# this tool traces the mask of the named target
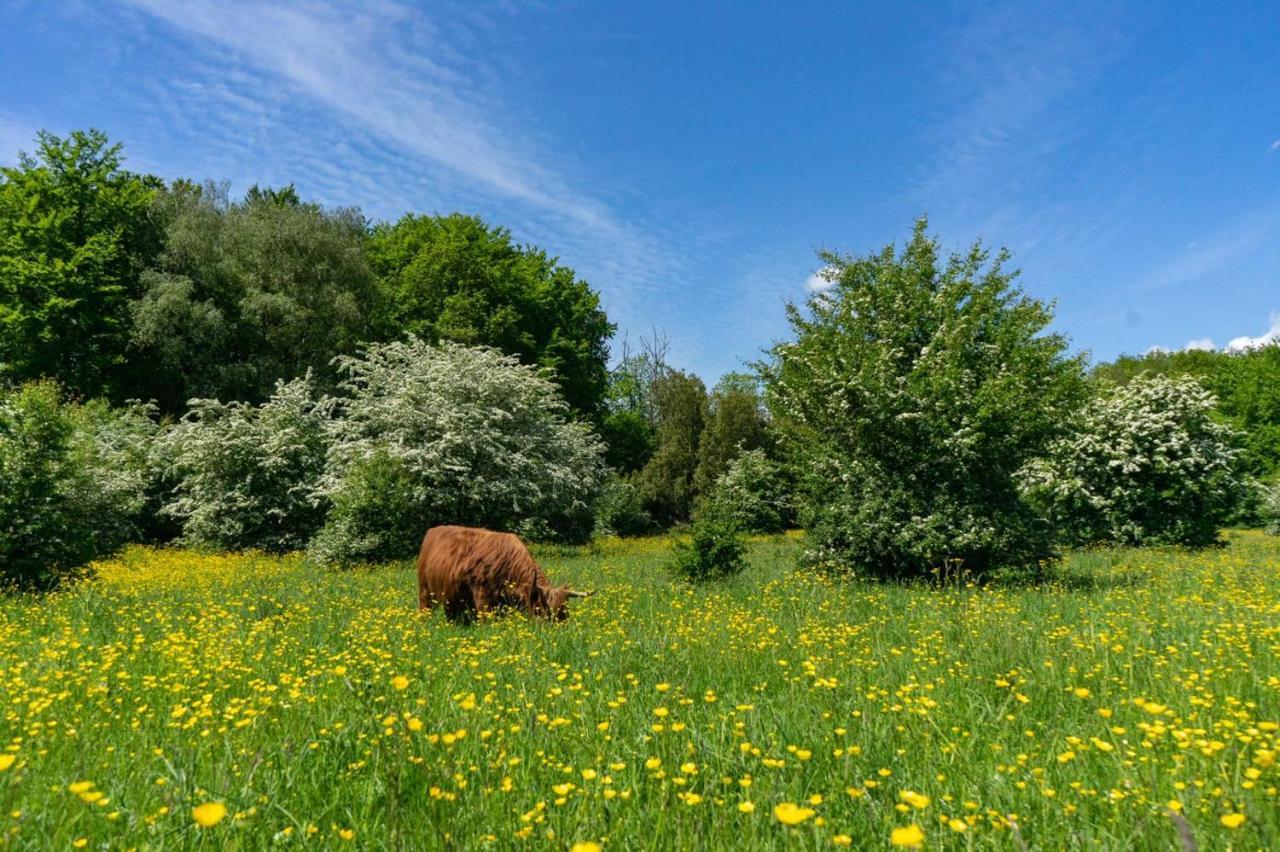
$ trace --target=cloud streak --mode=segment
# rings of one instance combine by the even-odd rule
[[[369,132],[443,166],[497,194],[537,207],[589,227],[608,231],[620,227],[606,206],[571,189],[562,177],[512,141],[512,133],[490,120],[497,108],[477,79],[480,75],[454,55],[432,23],[405,6],[390,2],[324,5],[290,3],[255,5],[219,0],[130,0],[133,6],[186,34],[202,38],[281,78],[305,96],[337,112]],[[243,98],[246,111],[254,110],[254,98]]]
[[[1212,274],[1218,274],[1234,263],[1248,256],[1273,240],[1280,226],[1280,206],[1270,205],[1252,211],[1209,237],[1190,246],[1138,282],[1133,289],[1140,293],[1196,282]]]

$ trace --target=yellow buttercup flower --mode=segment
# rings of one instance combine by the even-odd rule
[[[924,839],[924,832],[918,825],[913,824],[905,827],[894,828],[890,835],[890,843],[895,846],[904,847],[915,847],[921,845]]]
[[[0,771],[5,771],[11,768],[16,761],[16,755],[9,753],[0,753]]]
[[[1222,825],[1230,829],[1235,829],[1242,825],[1245,821],[1245,815],[1242,813],[1231,813],[1220,816],[1220,821]]]
[[[398,675],[393,677],[391,682],[393,687],[397,690],[402,691],[407,689],[409,685],[409,679],[402,675]]]
[[[815,811],[790,802],[784,802],[774,807],[774,816],[785,825],[792,826],[802,823],[814,815]]]
[[[227,807],[222,802],[208,802],[192,808],[192,816],[196,823],[204,828],[215,826],[227,816]]]
[[[581,841],[573,844],[570,848],[570,852],[601,852],[602,848],[600,844],[589,841]]]
[[[899,792],[899,799],[914,808],[919,809],[923,809],[929,806],[931,800],[928,796],[907,790]]]

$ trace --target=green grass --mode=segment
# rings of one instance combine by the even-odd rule
[[[1048,584],[931,587],[838,582],[795,570],[796,538],[754,542],[747,571],[729,581],[694,589],[670,579],[668,539],[602,543],[595,550],[539,553],[553,579],[599,590],[561,626],[512,617],[463,629],[414,612],[415,577],[407,564],[344,574],[322,571],[295,559],[135,549],[100,567],[99,579],[45,599],[0,600],[0,747],[16,757],[0,774],[0,833],[12,848],[199,847],[336,846],[422,848],[565,848],[587,840],[611,848],[827,848],[845,835],[856,848],[888,848],[892,829],[918,825],[929,848],[1177,848],[1179,821],[1204,849],[1280,846],[1276,754],[1280,716],[1280,539],[1237,532],[1226,548],[1206,552],[1098,551],[1074,555]],[[211,829],[196,826],[191,808],[206,802],[225,803],[229,815]],[[814,811],[799,825],[787,828],[773,813],[785,801]],[[1220,819],[1244,814],[1234,830]]]

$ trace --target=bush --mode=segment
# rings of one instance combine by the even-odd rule
[[[153,446],[160,431],[155,407],[150,404],[132,403],[122,408],[111,408],[105,401],[96,400],[75,409],[76,424],[83,437],[84,459],[88,474],[94,484],[93,493],[99,519],[97,535],[106,539],[112,549],[124,543],[142,538],[154,538],[162,526],[154,519],[161,506],[164,489],[160,471],[154,463]]]
[[[718,481],[710,497],[742,530],[759,533],[770,533],[783,531],[795,523],[795,513],[790,483],[781,465],[769,458],[762,449],[746,450],[731,463],[729,469]]]
[[[1053,554],[1053,533],[1020,495],[1017,474],[1027,461],[1041,455],[1085,390],[1081,359],[1065,357],[1066,340],[1045,330],[1052,318],[1049,308],[1013,286],[1015,275],[1004,271],[1005,252],[994,260],[977,244],[965,254],[943,258],[921,219],[908,246],[860,258],[824,253],[822,257],[831,286],[809,298],[806,311],[788,308],[795,341],[776,345],[763,369],[767,401],[793,467],[801,473],[802,514],[811,535],[807,561],[888,577],[922,576],[958,561],[975,575],[999,568],[1033,566]]]
[[[596,512],[596,534],[603,536],[613,535],[623,537],[643,536],[657,532],[657,526],[645,510],[639,492],[631,482],[614,476],[605,486],[597,503]]]
[[[25,589],[48,589],[82,574],[86,563],[112,551],[125,541],[144,502],[139,469],[122,449],[127,441],[112,441],[114,427],[126,422],[127,415],[114,416],[103,406],[88,410],[63,402],[58,386],[50,381],[27,385],[0,397],[0,584]]]
[[[605,477],[604,448],[587,425],[572,421],[555,385],[515,359],[490,349],[473,349],[450,343],[435,347],[413,337],[407,341],[373,346],[362,356],[339,359],[346,381],[345,416],[333,422],[323,493],[334,501],[334,511],[311,547],[312,556],[323,563],[354,563],[411,557],[427,527],[443,523],[459,523],[512,531],[537,540],[586,541],[594,525],[594,507]]]
[[[691,538],[688,543],[682,542],[675,547],[674,569],[685,578],[694,582],[722,579],[740,573],[745,566],[745,544],[742,532],[730,515],[711,506],[696,517],[690,528]]]
[[[1263,518],[1266,532],[1273,535],[1280,535],[1280,483],[1276,483],[1265,488],[1262,503]]]
[[[332,505],[325,523],[308,546],[309,555],[318,562],[329,564],[388,560],[413,556],[420,545],[426,529],[422,520],[424,509],[419,500],[413,479],[406,464],[391,454],[386,448],[378,447],[368,456],[354,460],[329,495]]]
[[[328,447],[329,401],[315,399],[309,375],[278,385],[269,400],[258,406],[240,402],[223,403],[216,400],[193,400],[188,414],[159,440],[156,455],[167,467],[166,474],[175,485],[172,496],[161,512],[180,521],[183,541],[188,545],[226,550],[260,549],[280,553],[303,548],[324,520],[326,505],[318,490]]]
[[[1214,397],[1191,377],[1139,376],[1123,387],[1106,389],[1087,405],[1076,420],[1072,433],[1054,442],[1045,458],[1029,464],[1024,476],[1028,497],[1044,508],[1068,543],[1174,544],[1202,547],[1215,542],[1220,528],[1243,503],[1249,490],[1241,471],[1234,430],[1213,420]]]

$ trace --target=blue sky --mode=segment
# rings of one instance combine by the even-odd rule
[[[862,253],[905,238],[920,213],[948,246],[959,249],[975,238],[1012,249],[1026,290],[1057,301],[1057,328],[1094,357],[1280,335],[1280,3],[850,3],[353,2],[252,4],[230,0],[143,0],[53,3],[0,0],[0,162],[11,162],[41,127],[60,133],[93,125],[125,144],[131,169],[230,182],[233,190],[294,182],[304,195],[386,220],[407,211],[477,213],[557,255],[600,290],[611,316],[632,339],[656,329],[671,336],[673,360],[712,381],[787,333],[781,305],[806,296],[819,247]]]

